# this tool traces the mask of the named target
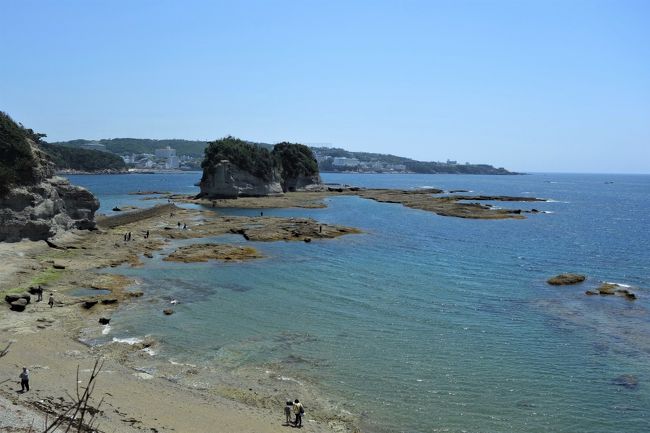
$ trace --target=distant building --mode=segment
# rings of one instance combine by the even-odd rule
[[[176,157],[176,150],[172,148],[169,146],[165,147],[167,148],[160,149],[156,149],[155,152],[155,156],[158,158],[165,158]]]
[[[179,158],[175,156],[171,156],[167,158],[167,162],[165,164],[165,168],[168,169],[178,169],[180,165]]]
[[[357,167],[360,165],[360,161],[356,158],[338,157],[334,157],[332,165],[336,167],[349,167],[347,168]]]
[[[457,165],[457,161],[455,160],[453,160],[447,159],[446,163],[449,165]]]

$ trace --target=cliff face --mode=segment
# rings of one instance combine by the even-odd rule
[[[279,181],[274,178],[267,180],[261,178],[241,169],[227,160],[223,160],[212,166],[209,171],[204,169],[204,174],[200,183],[201,196],[212,198],[233,198],[251,196],[259,196],[276,195],[282,193],[282,188]]]
[[[320,185],[322,182],[320,177],[317,173],[316,175],[306,176],[308,175],[300,175],[293,177],[283,179],[282,185],[283,191],[296,191],[308,189],[313,186]]]
[[[73,229],[95,229],[94,214],[99,207],[99,202],[92,194],[83,188],[72,185],[66,179],[58,177],[51,177],[33,185],[11,188],[7,194],[0,198],[0,241],[14,242],[26,238],[32,240],[42,240],[47,239],[62,231]]]
[[[27,130],[16,124],[5,113],[1,113],[0,126],[0,151],[8,161],[12,157],[20,158],[20,170],[14,170],[11,165],[3,164],[0,168],[4,174],[0,192],[0,241],[14,242],[26,238],[32,240],[43,240],[49,238],[62,231],[72,229],[95,229],[94,214],[99,207],[99,201],[84,188],[72,185],[65,178],[53,177],[53,165],[47,156],[39,147],[35,140],[38,140],[31,130]]]

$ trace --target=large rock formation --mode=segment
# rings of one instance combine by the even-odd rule
[[[49,238],[61,231],[73,229],[95,229],[94,214],[99,207],[99,202],[92,194],[85,189],[71,184],[66,179],[58,177],[50,177],[34,185],[12,187],[7,194],[0,198],[0,241],[19,241],[24,238],[32,240],[41,240]]]
[[[201,196],[206,196],[212,198],[228,198],[264,196],[278,194],[282,194],[282,188],[280,183],[275,176],[268,180],[265,179],[240,168],[228,160],[223,160],[211,165],[209,171],[205,169],[200,185],[201,191]]]
[[[279,143],[271,150],[231,137],[227,137],[210,143],[206,149],[203,164],[203,174],[200,184],[200,197],[215,198],[229,198],[277,195],[284,192],[300,190],[321,182],[316,161],[310,149],[306,146],[288,143]]]
[[[4,113],[0,113],[0,151],[5,159],[0,169],[2,184],[0,188],[0,241],[19,241],[25,238],[32,240],[42,240],[47,239],[62,231],[72,229],[95,229],[94,214],[99,207],[99,201],[84,188],[72,185],[66,179],[53,176],[53,165],[47,155],[38,147],[39,135],[16,124]],[[14,165],[18,165],[21,169],[13,169]]]

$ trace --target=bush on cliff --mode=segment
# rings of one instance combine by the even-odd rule
[[[30,145],[27,140],[31,139],[38,143],[43,135],[35,133],[32,129],[27,129],[13,120],[8,114],[0,111],[0,195],[5,194],[11,185],[29,184],[35,182],[35,168],[36,162]]]
[[[273,180],[273,159],[270,152],[266,149],[228,135],[227,137],[211,142],[205,150],[205,156],[201,166],[205,170],[211,173],[214,166],[224,159],[229,161],[240,169],[248,172],[266,181]]]
[[[305,145],[284,142],[276,144],[272,152],[276,165],[280,168],[283,180],[292,179],[302,177],[308,177],[318,175],[318,164],[311,149]]]

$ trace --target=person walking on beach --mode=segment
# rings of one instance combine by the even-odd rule
[[[37,288],[36,292],[37,296],[37,302],[38,302],[42,301],[43,297],[43,290],[41,286],[39,285]]]
[[[303,427],[302,426],[302,417],[304,413],[304,408],[302,404],[300,403],[298,399],[295,399],[293,406],[293,409],[295,414],[295,418],[294,425],[299,428]]]
[[[291,423],[291,412],[293,404],[290,400],[288,401],[287,401],[285,406],[284,407],[285,421],[286,419],[285,425],[290,425]]]
[[[19,376],[21,381],[21,392],[28,392],[29,390],[29,370],[25,367],[23,367],[23,369]]]
[[[53,294],[50,294],[48,302],[48,306],[49,304],[50,308],[52,308],[54,304],[54,301]]]

